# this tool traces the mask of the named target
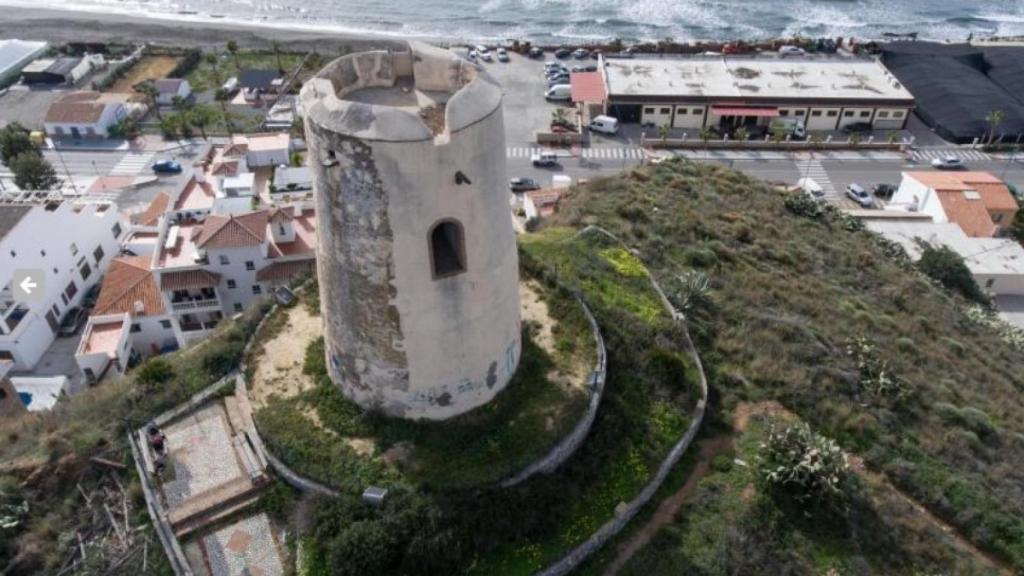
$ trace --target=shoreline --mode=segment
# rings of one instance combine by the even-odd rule
[[[273,41],[279,42],[281,47],[299,51],[317,50],[322,52],[346,49],[353,51],[388,47],[409,37],[396,34],[334,30],[283,24],[255,24],[228,20],[216,21],[181,16],[176,19],[158,16],[13,6],[0,4],[4,14],[0,21],[0,38],[15,38],[25,40],[44,40],[57,45],[72,42],[110,42],[139,44],[147,43],[205,48],[221,48],[229,40],[234,40],[242,49],[265,48]],[[417,39],[435,44],[443,39],[422,37]]]

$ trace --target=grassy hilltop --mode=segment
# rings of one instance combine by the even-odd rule
[[[979,319],[976,305],[930,281],[895,250],[839,213],[815,210],[778,190],[725,168],[673,161],[575,187],[563,200],[558,214],[520,242],[521,267],[552,290],[576,290],[593,310],[609,349],[608,379],[597,419],[585,445],[556,473],[532,479],[514,490],[437,490],[422,470],[394,484],[388,506],[370,509],[360,503],[361,482],[343,485],[340,499],[306,498],[275,488],[261,504],[291,523],[289,549],[302,549],[309,575],[530,575],[587,537],[641,489],[686,426],[696,398],[694,368],[682,352],[679,328],[668,319],[646,277],[655,276],[678,307],[698,276],[710,280],[707,290],[690,291],[687,323],[710,379],[710,405],[701,436],[649,506],[620,536],[578,571],[584,575],[602,574],[613,560],[620,574],[651,576],[682,574],[977,574],[1024,573],[1024,378],[1018,372],[1024,353],[1011,337]],[[234,369],[262,311],[254,311],[201,346],[143,366],[118,384],[97,387],[51,414],[0,425],[0,517],[15,524],[0,528],[0,562],[9,574],[56,574],[74,552],[77,531],[86,531],[94,519],[78,492],[115,475],[132,497],[132,526],[142,525],[146,518],[133,471],[108,470],[88,461],[92,455],[127,463],[123,418],[141,422]],[[852,462],[841,505],[825,507],[797,502],[767,485],[760,470],[776,431],[803,421],[817,438],[835,440]],[[381,422],[344,411],[324,386],[306,399],[330,426],[341,423],[362,430]],[[345,456],[303,470],[308,474],[383,470],[381,462],[359,463],[344,445],[314,451]],[[453,461],[486,463],[486,448],[498,443],[462,435],[449,441],[479,452]],[[296,458],[303,456],[302,429],[284,417],[276,419]],[[86,573],[140,574],[141,552],[116,570],[97,559]],[[147,551],[149,572],[168,573],[154,540]],[[628,250],[599,234],[575,234],[592,223],[619,235]],[[653,511],[666,498],[677,506],[668,515]]]

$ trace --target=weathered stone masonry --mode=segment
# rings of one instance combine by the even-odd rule
[[[508,212],[501,88],[480,69],[444,50],[412,42],[408,51],[358,53],[335,60],[304,87],[301,97],[306,113],[306,130],[317,197],[319,228],[318,266],[327,360],[332,379],[350,399],[365,407],[408,418],[446,419],[490,401],[508,382],[518,365],[520,350],[517,250]]]

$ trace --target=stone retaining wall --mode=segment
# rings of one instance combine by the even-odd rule
[[[622,530],[650,500],[656,493],[672,469],[679,461],[692,443],[700,429],[706,409],[708,390],[706,376],[699,356],[686,329],[684,316],[673,307],[655,279],[649,276],[652,285],[658,293],[663,304],[670,313],[675,321],[682,325],[687,353],[698,368],[701,396],[692,414],[691,424],[681,439],[674,445],[656,473],[637,496],[625,506],[617,509],[614,517],[605,523],[585,541],[566,554],[562,558],[535,574],[535,576],[565,576],[574,570],[593,553],[602,547]],[[588,231],[596,231],[622,243],[615,235],[599,227],[589,226],[567,240],[571,240]]]
[[[502,481],[499,485],[504,489],[519,484],[538,473],[550,473],[567,460],[579,447],[588,435],[596,416],[603,394],[606,377],[607,362],[605,345],[598,325],[592,313],[580,296],[574,294],[575,298],[584,311],[591,329],[597,353],[597,359],[588,381],[590,397],[586,412],[568,435],[564,437],[543,457],[527,466],[519,472]]]

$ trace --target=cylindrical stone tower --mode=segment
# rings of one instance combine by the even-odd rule
[[[405,418],[446,419],[488,402],[507,384],[518,364],[521,349],[517,252],[508,199],[501,88],[480,68],[445,50],[411,42],[407,51],[372,51],[345,56],[330,63],[301,90],[310,163],[313,168],[318,217],[318,272],[328,369],[332,379],[349,398],[366,408]]]

